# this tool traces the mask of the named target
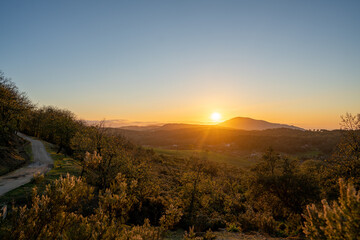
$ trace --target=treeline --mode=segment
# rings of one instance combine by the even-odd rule
[[[72,154],[71,139],[75,136],[76,132],[85,127],[86,127],[84,123],[76,118],[76,116],[71,112],[67,110],[59,109],[55,107],[51,106],[45,106],[40,108],[34,108],[28,112],[26,118],[22,121],[20,126],[20,130],[26,134],[42,139],[55,144],[59,146],[58,153],[62,150],[65,150],[67,154]]]
[[[33,108],[33,106],[24,93],[20,92],[16,85],[0,71],[0,175],[1,175],[20,167],[28,162],[30,158],[25,152],[26,142],[16,136],[16,132],[19,128],[21,123],[26,117],[27,113]]]
[[[29,100],[25,93],[21,92],[12,81],[1,72],[0,73],[0,142],[1,146],[8,146],[17,131],[21,131],[25,133],[48,141],[58,145],[60,152],[63,148],[69,153],[71,153],[70,139],[71,139],[79,129],[85,126],[81,121],[77,120],[74,114],[68,110],[64,110],[49,106],[39,108]]]
[[[7,146],[14,134],[19,128],[21,122],[25,119],[28,112],[33,109],[33,105],[27,97],[25,93],[19,91],[17,87],[9,78],[5,77],[4,73],[0,71],[0,146]]]
[[[262,157],[262,161],[249,171],[196,158],[185,159],[160,155],[131,143],[125,138],[104,127],[102,123],[94,126],[87,126],[78,121],[74,115],[67,111],[50,107],[29,109],[27,118],[20,122],[19,128],[29,133],[52,141],[78,161],[82,168],[80,176],[65,176],[46,187],[45,191],[40,192],[35,188],[31,202],[27,205],[14,207],[6,216],[0,216],[0,238],[9,239],[163,239],[169,230],[181,228],[187,230],[184,235],[184,239],[215,239],[214,231],[224,227],[229,231],[257,231],[274,236],[283,237],[291,236],[304,237],[311,239],[358,239],[360,212],[360,193],[355,190],[360,188],[360,115],[355,116],[348,114],[343,117],[343,137],[333,155],[325,161],[306,161],[302,162],[290,159],[269,148]]]

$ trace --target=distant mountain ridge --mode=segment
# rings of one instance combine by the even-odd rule
[[[120,127],[120,129],[139,131],[168,131],[181,129],[185,129],[203,127],[214,127],[227,128],[252,131],[250,130],[263,130],[281,128],[285,128],[299,130],[305,130],[301,128],[291,125],[277,123],[273,123],[262,120],[258,120],[250,118],[244,117],[236,117],[229,120],[220,123],[216,125],[204,125],[196,124],[174,123],[170,123],[162,125],[137,126],[128,126]]]
[[[246,130],[264,130],[268,129],[285,128],[300,130],[305,130],[301,128],[291,125],[277,123],[273,123],[262,120],[258,120],[246,117],[236,117],[231,119],[224,122],[218,124],[218,126],[237,129]]]

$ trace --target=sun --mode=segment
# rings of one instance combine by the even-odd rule
[[[213,122],[219,122],[221,119],[221,114],[217,112],[213,112],[211,115],[211,118]]]

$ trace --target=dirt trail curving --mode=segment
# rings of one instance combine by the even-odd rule
[[[53,164],[53,160],[47,152],[42,142],[38,140],[35,140],[23,134],[18,133],[19,136],[31,142],[34,162],[25,167],[16,170],[0,177],[0,196],[31,181],[34,174],[39,173],[46,173],[51,168]]]

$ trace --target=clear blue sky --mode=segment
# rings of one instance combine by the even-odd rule
[[[18,85],[32,100],[40,105],[54,105],[71,110],[84,119],[126,119],[131,121],[182,122],[206,122],[211,112],[219,111],[224,119],[239,116],[245,116],[271,121],[294,124],[307,128],[338,128],[339,115],[349,112],[360,113],[360,1],[312,1],[308,0],[256,1],[195,1],[35,1],[1,0],[0,5],[0,69]]]

